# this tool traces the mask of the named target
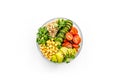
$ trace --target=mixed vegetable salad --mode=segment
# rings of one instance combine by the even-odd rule
[[[47,23],[43,26],[38,29],[37,37],[36,42],[38,43],[40,50],[45,57],[49,60],[56,63],[60,63],[64,62],[69,63],[72,58],[73,60],[76,56],[78,52],[78,50],[80,47],[81,41],[82,41],[81,37],[78,33],[78,31],[76,27],[74,26],[72,21],[68,19],[58,18],[59,19],[55,19]]]

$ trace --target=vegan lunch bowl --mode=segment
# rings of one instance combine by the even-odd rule
[[[62,63],[64,62],[69,63],[72,59],[77,58],[75,57],[79,54],[82,47],[83,40],[81,31],[80,29],[72,20],[64,18],[56,18],[52,19],[47,22],[42,26],[38,29],[36,41],[39,49],[43,56],[47,58],[50,61],[56,63]]]

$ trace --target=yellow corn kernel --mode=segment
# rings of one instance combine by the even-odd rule
[[[51,53],[54,54],[55,54],[55,52]]]
[[[50,53],[52,53],[52,50],[50,50]]]
[[[55,43],[55,47],[56,46],[59,44]]]
[[[49,49],[49,47],[46,47],[46,49]]]
[[[55,42],[52,43],[55,44]]]
[[[43,53],[46,55],[47,55],[47,53]]]
[[[49,56],[53,54],[49,53],[48,56]]]
[[[50,55],[49,60],[51,60],[51,56]]]
[[[40,47],[40,49],[43,49],[43,47]]]
[[[52,46],[53,45],[48,46],[51,48]]]
[[[51,60],[51,56],[50,57],[49,55],[48,60]]]
[[[43,50],[42,52],[44,53],[47,52]]]
[[[55,46],[54,45],[52,49],[55,50]]]
[[[47,44],[47,46],[50,46],[50,44]]]
[[[59,51],[55,50],[55,54],[56,53]]]
[[[45,43],[47,43],[47,45],[43,44],[39,45],[41,51],[44,56],[49,60],[50,60],[52,55],[57,53],[58,52],[57,43],[54,42],[53,39],[51,40],[49,40]]]

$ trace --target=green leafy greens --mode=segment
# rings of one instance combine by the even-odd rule
[[[46,42],[49,38],[50,37],[48,32],[46,28],[47,27],[42,27],[38,29],[37,37],[36,42],[39,44],[45,44]]]

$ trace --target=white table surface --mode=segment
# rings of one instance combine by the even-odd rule
[[[53,0],[1,0],[0,3],[0,80],[75,80],[73,79],[80,80],[120,80],[120,5],[120,1],[118,0],[65,0],[59,0],[61,1]],[[36,46],[36,41],[35,43],[37,29],[45,22],[54,17],[65,17],[70,19],[77,23],[80,27],[83,34],[84,41],[83,42],[83,47],[79,56],[69,64],[62,64],[58,65],[53,63],[50,63],[42,57],[38,50]]]

